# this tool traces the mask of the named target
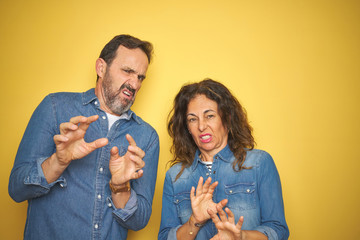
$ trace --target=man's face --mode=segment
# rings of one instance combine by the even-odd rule
[[[148,60],[146,55],[140,48],[133,49],[129,49],[121,45],[120,46],[117,51],[117,53],[110,66],[106,65],[106,71],[101,83],[105,105],[114,115],[120,115],[130,109],[135,99],[135,97],[141,86],[142,82],[145,78],[148,65]]]

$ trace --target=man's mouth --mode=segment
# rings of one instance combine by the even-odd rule
[[[130,97],[132,96],[132,93],[126,89],[123,91],[124,94]]]
[[[135,93],[135,89],[134,89],[128,84],[123,84],[120,89],[121,91],[122,89],[122,93],[130,98],[132,98],[133,97]]]

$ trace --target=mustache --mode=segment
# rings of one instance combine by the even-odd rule
[[[135,92],[135,89],[130,86],[129,84],[125,83],[123,84],[122,84],[118,92],[118,94],[120,94],[122,90],[126,88],[126,89],[132,93],[134,96]]]

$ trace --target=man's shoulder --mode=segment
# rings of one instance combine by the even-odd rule
[[[46,96],[53,99],[60,100],[64,100],[77,98],[81,97],[83,93],[81,92],[52,92],[54,93],[50,93]]]
[[[89,89],[88,91],[84,92],[65,92],[67,91],[50,93],[45,97],[52,99],[50,100],[57,103],[68,104],[80,103],[85,104],[91,102],[96,96],[94,92],[94,89]]]
[[[156,134],[156,130],[155,129],[151,124],[144,120],[134,112],[130,110],[131,118],[132,118],[139,124],[139,128],[141,126],[146,129],[150,131],[154,131]]]

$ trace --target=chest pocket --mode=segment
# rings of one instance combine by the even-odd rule
[[[192,213],[190,196],[190,192],[183,192],[174,196],[173,202],[175,205],[177,210],[177,214],[178,216],[181,220],[182,224],[183,224],[188,221],[189,218]]]
[[[247,210],[251,209],[256,208],[255,183],[236,183],[238,184],[229,185],[225,185],[225,193],[227,197],[228,201],[227,205],[230,209]]]

